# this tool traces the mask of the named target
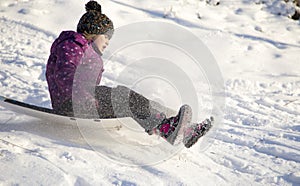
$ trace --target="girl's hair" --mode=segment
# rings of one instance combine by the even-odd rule
[[[82,33],[85,38],[89,41],[93,40],[94,37],[98,35],[94,34]]]

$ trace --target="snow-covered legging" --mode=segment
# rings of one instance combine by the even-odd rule
[[[134,91],[127,87],[123,86],[112,87],[102,86],[95,86],[95,97],[98,102],[97,106],[90,105],[82,106],[77,106],[76,104],[72,104],[72,100],[65,102],[57,112],[64,115],[75,116],[89,118],[93,118],[98,117],[103,119],[110,118],[131,117],[135,120],[146,130],[150,130],[161,123],[164,118],[175,114],[176,112],[154,101],[148,99],[142,95]]]
[[[168,116],[176,113],[176,112],[166,107],[165,107],[158,103],[148,99],[142,95],[124,86],[111,87],[103,86],[97,86],[95,90],[95,94],[96,98],[99,102],[98,111],[100,118],[110,118],[131,117],[135,120],[146,130],[150,130],[159,124]]]

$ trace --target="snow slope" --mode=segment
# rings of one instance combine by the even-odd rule
[[[212,52],[224,77],[226,105],[224,112],[224,119],[207,139],[214,140],[213,144],[206,144],[204,139],[190,149],[183,149],[169,157],[150,165],[140,166],[134,165],[135,159],[130,159],[133,163],[129,165],[108,158],[114,151],[107,151],[107,155],[98,153],[89,146],[72,140],[78,133],[74,128],[50,124],[0,108],[0,185],[246,185],[300,185],[300,66],[296,63],[299,61],[300,37],[299,22],[277,14],[287,15],[293,7],[277,1],[264,1],[267,3],[256,3],[257,1],[220,1],[219,6],[208,5],[205,1],[187,0],[169,0],[160,2],[148,1],[111,0],[102,2],[103,10],[114,22],[117,28],[138,21],[152,20],[157,21],[163,20],[184,27],[199,37]],[[44,75],[46,62],[52,42],[63,29],[75,29],[78,20],[84,11],[84,2],[80,3],[69,0],[64,1],[58,0],[45,1],[37,0],[20,0],[16,1],[2,0],[0,4],[0,31],[1,35],[0,66],[0,89],[1,95],[42,106],[50,107],[49,95]],[[126,66],[131,56],[128,54],[113,62],[106,62],[105,72],[102,84],[113,85],[119,71]],[[153,99],[172,105],[166,94],[157,88],[150,93],[144,85],[138,89]],[[142,141],[142,143],[157,143],[158,139],[149,136],[149,142]],[[193,83],[202,83],[202,78],[192,78]],[[157,148],[145,152],[150,155],[157,153]],[[197,90],[197,95],[202,95],[202,90]],[[172,93],[171,98],[177,98]],[[200,115],[198,119],[205,117]]]

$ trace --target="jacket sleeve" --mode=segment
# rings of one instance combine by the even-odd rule
[[[93,110],[95,110],[96,105],[99,105],[95,99],[94,92],[93,90],[95,85],[92,85],[92,77],[90,77],[91,73],[89,71],[91,70],[89,66],[84,63],[84,52],[82,48],[77,44],[73,42],[69,42],[61,45],[58,49],[58,53],[56,67],[55,72],[55,79],[57,84],[62,91],[69,95],[72,100],[73,104],[74,114],[81,113],[84,115],[89,114]]]

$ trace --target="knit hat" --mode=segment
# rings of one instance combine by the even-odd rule
[[[110,39],[111,38],[114,30],[113,24],[111,20],[104,14],[102,14],[101,5],[99,4],[95,1],[89,1],[85,6],[86,12],[80,19],[78,24],[77,27],[77,31],[78,33],[87,34],[94,34],[98,35],[99,34],[103,34],[108,35]]]

